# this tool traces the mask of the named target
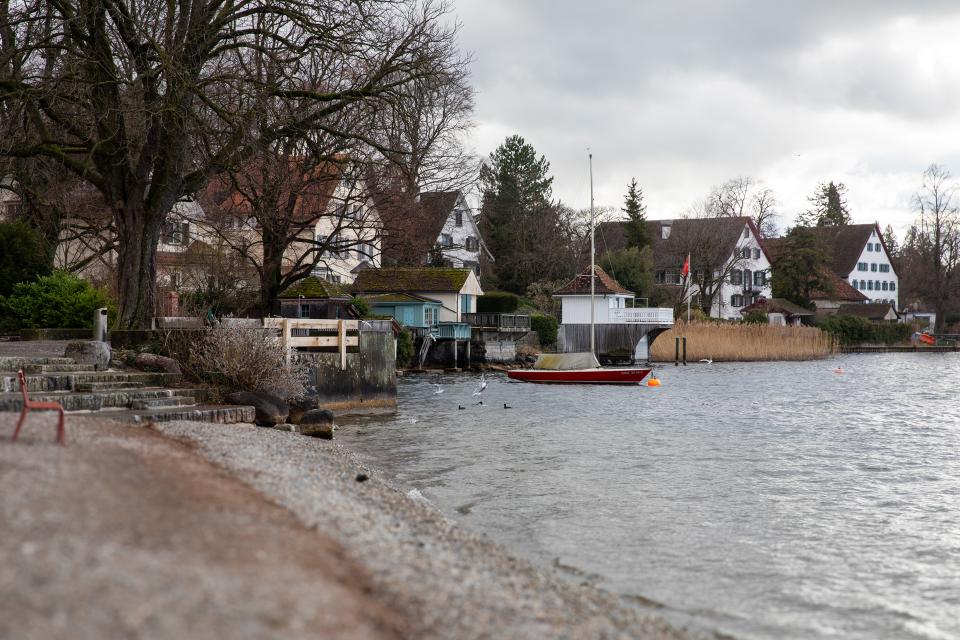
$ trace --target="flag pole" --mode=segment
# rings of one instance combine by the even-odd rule
[[[595,251],[595,231],[593,183],[592,160],[592,152],[588,154],[589,164],[590,186],[590,238],[591,242],[590,249],[591,256],[590,273],[590,349],[591,355],[595,355]]]
[[[691,281],[690,258],[690,254],[688,253],[687,261],[688,295],[687,322],[688,326],[690,322],[692,293]]]

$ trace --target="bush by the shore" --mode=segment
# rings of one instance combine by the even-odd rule
[[[907,341],[912,331],[910,325],[898,323],[877,323],[858,316],[831,316],[819,324],[820,328],[832,336],[838,345],[847,346],[865,344],[880,344],[889,345],[901,343]]]
[[[537,333],[541,345],[546,346],[555,344],[558,336],[558,322],[556,318],[552,316],[544,314],[535,314],[530,317],[531,325],[531,329]]]
[[[23,282],[16,285],[10,295],[0,299],[0,314],[5,328],[15,330],[25,328],[89,329],[93,326],[95,310],[107,307],[112,318],[116,310],[105,292],[92,286],[89,282],[67,272],[59,271],[47,276],[42,276],[31,282]]]
[[[687,337],[687,361],[706,359],[717,361],[757,361],[817,359],[828,356],[832,351],[830,336],[816,328],[739,323],[692,322],[688,325],[681,321],[670,330],[657,337],[650,349],[651,359],[655,361],[673,361],[675,353],[675,337]]]
[[[477,297],[477,311],[481,313],[512,313],[516,312],[520,303],[519,297],[513,293],[507,292],[493,291]]]

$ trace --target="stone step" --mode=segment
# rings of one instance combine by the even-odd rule
[[[150,388],[152,389],[108,390],[87,393],[75,392],[39,392],[30,394],[32,400],[59,402],[67,412],[78,411],[96,411],[102,409],[119,409],[138,408],[133,405],[139,402],[166,401],[168,406],[179,406],[205,400],[206,392],[200,389],[170,389]],[[1,393],[0,398],[0,410],[9,411],[20,411],[22,407],[22,393]]]
[[[169,407],[191,406],[196,405],[196,399],[192,396],[174,396],[170,397],[145,399],[138,399],[130,402],[129,409],[141,411]]]
[[[146,372],[105,371],[101,372],[52,373],[35,374],[26,376],[27,389],[31,392],[66,391],[72,391],[79,384],[93,383],[138,382],[146,385],[163,387],[175,385],[181,381],[181,375],[177,374]],[[2,374],[0,378],[0,392],[10,392],[19,391],[19,386],[16,375]]]
[[[145,386],[143,382],[77,382],[74,387],[74,392],[88,392],[114,390],[123,390],[143,388]]]
[[[189,407],[174,407],[140,411],[110,412],[103,415],[112,419],[129,421],[135,423],[160,422],[179,420],[207,422],[222,424],[253,423],[255,418],[255,409],[251,406],[229,405],[196,405]]]
[[[71,358],[57,357],[31,357],[5,356],[0,358],[0,372],[16,372],[22,368],[33,365],[76,365],[75,360]]]
[[[95,366],[88,364],[26,364],[22,367],[25,374],[30,375],[48,373],[58,374],[87,372],[95,372]]]

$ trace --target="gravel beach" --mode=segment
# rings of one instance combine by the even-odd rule
[[[190,637],[452,638],[687,638],[692,636],[590,585],[577,586],[509,555],[502,548],[444,518],[429,503],[403,493],[336,443],[254,426],[175,422],[139,429],[96,418],[69,417],[66,449],[51,444],[52,425],[39,418],[19,444],[8,442],[16,415],[0,414],[0,513],[9,525],[0,543],[5,561],[0,569],[0,638]]]

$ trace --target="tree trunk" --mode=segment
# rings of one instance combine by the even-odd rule
[[[263,248],[263,261],[260,273],[260,310],[264,317],[270,314],[273,302],[281,292],[282,266],[283,252],[278,252],[265,236]]]
[[[148,329],[155,312],[156,296],[156,265],[155,256],[163,217],[155,223],[143,208],[136,207],[115,213],[119,234],[117,271],[119,304],[118,315],[118,326],[124,329]]]

